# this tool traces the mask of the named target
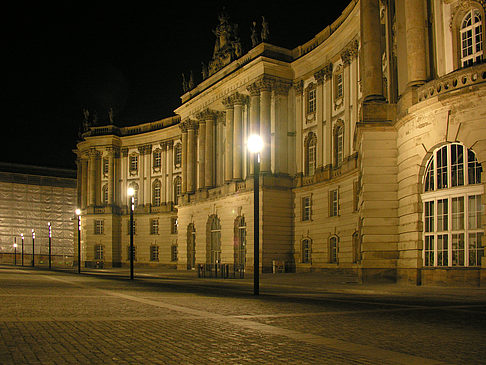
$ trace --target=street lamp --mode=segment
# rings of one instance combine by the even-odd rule
[[[78,275],[81,271],[81,211],[79,208],[75,210],[76,216],[77,214],[78,230]]]
[[[17,247],[17,243],[16,242],[13,244],[14,250],[14,263],[15,267],[17,265],[16,262]],[[16,241],[16,236],[15,239]]]
[[[134,276],[133,259],[133,247],[133,222],[134,204],[134,200],[135,190],[131,187],[127,188],[127,193],[130,198],[130,245],[129,249],[130,267],[130,280],[133,280]]]
[[[254,295],[259,295],[259,226],[259,180],[260,158],[260,153],[263,148],[263,142],[262,138],[258,135],[251,135],[248,139],[247,146],[249,151],[253,153],[254,169]]]
[[[21,259],[21,263],[23,267],[24,265],[24,237],[23,233],[21,233],[22,244]]]
[[[52,235],[51,224],[52,223],[48,222],[49,238],[49,271],[51,268],[51,239]]]
[[[35,265],[35,231],[34,229],[30,230],[32,231],[32,267],[36,266]]]

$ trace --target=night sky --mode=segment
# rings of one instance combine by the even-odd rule
[[[107,114],[109,106],[115,107],[115,125],[124,126],[162,119],[174,115],[174,109],[181,105],[182,73],[188,78],[192,69],[196,84],[201,81],[201,62],[207,63],[211,59],[215,38],[212,31],[218,25],[218,15],[224,5],[232,23],[238,24],[244,54],[250,49],[250,25],[255,20],[259,28],[264,15],[270,27],[270,43],[291,49],[306,42],[337,18],[347,5],[347,1],[334,5],[323,4],[321,9],[315,8],[316,2],[289,2],[281,1],[201,1],[189,5],[187,1],[170,2],[170,6],[163,2],[118,2],[114,3],[102,1],[91,7],[85,2],[36,2],[36,5],[17,2],[6,6],[1,23],[3,53],[2,101],[0,144],[1,162],[15,163],[75,169],[75,156],[72,151],[76,145],[78,133],[83,117],[83,108],[97,111],[99,121],[108,120]]]

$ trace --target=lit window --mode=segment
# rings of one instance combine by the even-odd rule
[[[129,158],[129,169],[130,173],[135,174],[138,172],[138,155],[131,155]]]
[[[462,23],[460,32],[461,42],[461,61],[462,67],[465,67],[481,61],[483,53],[482,46],[482,21],[481,16],[478,10],[474,9],[468,12],[464,18]]]
[[[178,224],[177,217],[171,217],[171,234],[177,234],[178,230]]]
[[[422,197],[424,204],[424,237],[423,264],[428,267],[479,266],[484,253],[480,243],[483,233],[481,221],[482,210],[481,201],[483,190],[480,179],[482,170],[481,165],[477,162],[474,152],[457,143],[453,143],[441,147],[435,150],[427,164],[427,168],[424,178],[424,193]]]

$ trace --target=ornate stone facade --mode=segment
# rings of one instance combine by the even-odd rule
[[[351,0],[340,18],[308,42],[291,51],[264,42],[241,55],[235,30],[226,16],[221,16],[213,58],[202,82],[182,96],[182,105],[175,110],[178,117],[114,131],[114,127],[92,127],[78,145],[80,196],[89,261],[95,245],[106,245],[106,263],[126,264],[127,186],[137,187],[136,233],[137,264],[171,265],[186,271],[200,264],[215,265],[228,264],[236,270],[253,269],[253,161],[245,145],[250,134],[260,134],[265,144],[260,156],[260,231],[260,270],[269,271],[283,262],[287,270],[337,270],[358,275],[363,281],[384,280],[415,284],[445,283],[467,285],[485,285],[486,269],[482,236],[486,225],[483,163],[486,159],[486,134],[481,117],[485,112],[486,67],[482,65],[484,34],[484,10],[481,2],[409,0],[405,1]],[[98,220],[104,220],[104,235],[91,233]],[[468,29],[479,37],[468,39]],[[106,158],[106,175],[100,172]],[[449,29],[450,19],[460,17]]]

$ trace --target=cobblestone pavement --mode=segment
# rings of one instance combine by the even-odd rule
[[[335,285],[316,285],[317,276],[289,277],[279,281],[274,277],[262,278],[261,296],[252,296],[250,281],[229,281],[198,279],[193,276],[169,276],[140,275],[133,281],[114,275],[75,274],[0,266],[0,364],[299,364],[486,364],[486,298],[484,290],[423,289],[391,287],[374,287]]]

